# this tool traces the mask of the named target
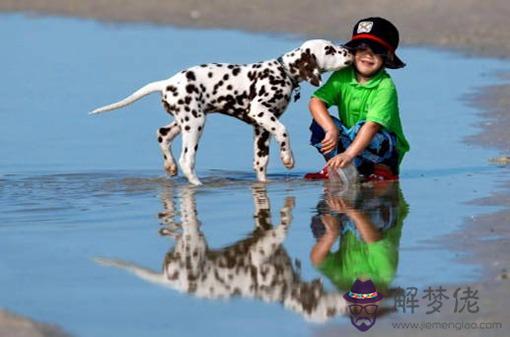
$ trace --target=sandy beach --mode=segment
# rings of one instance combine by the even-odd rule
[[[504,57],[510,55],[510,31],[505,29],[510,7],[505,0],[493,0],[483,1],[467,0],[463,1],[447,0],[439,2],[419,0],[402,3],[389,0],[371,0],[362,2],[326,0],[321,1],[289,0],[272,1],[264,0],[242,1],[217,0],[207,1],[178,1],[150,0],[141,2],[134,0],[100,0],[96,1],[58,0],[27,0],[7,1],[0,1],[0,10],[12,12],[26,12],[75,17],[92,18],[105,21],[128,22],[146,22],[191,27],[213,27],[243,29],[251,31],[284,33],[320,37],[329,37],[341,40],[348,40],[352,24],[362,16],[376,15],[386,17],[395,22],[400,29],[402,43],[409,45],[426,45],[460,49],[486,55]]]
[[[373,15],[386,17],[394,22],[401,30],[401,43],[405,46],[423,46],[456,50],[471,56],[484,56],[507,59],[510,54],[510,32],[506,23],[510,14],[510,6],[506,0],[466,1],[447,0],[439,2],[420,0],[405,3],[387,0],[376,0],[364,1],[361,8],[360,2],[327,0],[316,2],[297,0],[272,1],[266,0],[239,1],[219,0],[204,1],[122,0],[99,0],[94,2],[55,0],[5,0],[0,2],[0,11],[28,13],[32,15],[50,15],[94,19],[105,22],[128,23],[134,22],[189,27],[238,29],[257,32],[290,34],[298,36],[332,38],[343,42],[349,38],[351,27],[358,18]],[[506,304],[505,300],[509,293],[510,284],[508,272],[510,268],[510,232],[507,227],[510,222],[509,184],[503,181],[500,187],[491,195],[472,202],[478,205],[498,206],[499,212],[466,220],[466,233],[459,238],[457,233],[446,238],[442,243],[462,253],[470,253],[464,262],[483,266],[485,278],[477,285],[491,295],[483,299],[482,307],[490,309],[482,316],[507,323]],[[510,116],[508,112],[510,105],[510,83],[482,88],[466,100],[478,109],[484,121],[479,134],[468,137],[466,142],[498,149],[503,160],[510,153]],[[65,336],[59,329],[46,327],[37,323],[28,323],[16,316],[0,311],[0,334],[9,327],[21,332],[18,336]],[[498,163],[504,171],[509,169],[508,164],[504,160]],[[494,239],[481,241],[477,238],[494,235]],[[508,80],[507,74],[501,74],[503,79]]]

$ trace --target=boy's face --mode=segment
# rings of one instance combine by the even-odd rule
[[[376,74],[382,67],[384,63],[383,55],[379,54],[376,54],[369,46],[365,45],[356,49],[354,56],[354,64],[359,74],[364,77],[369,78]]]

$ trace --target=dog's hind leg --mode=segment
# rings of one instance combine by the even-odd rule
[[[269,158],[269,151],[270,133],[259,126],[254,126],[254,156],[253,167],[256,173],[258,181],[264,182],[267,180],[266,175],[267,166]]]
[[[180,126],[174,121],[168,125],[164,127],[159,128],[156,133],[159,145],[163,155],[164,159],[164,167],[167,173],[171,176],[177,175],[177,166],[171,150],[171,143],[174,138],[180,133]]]
[[[196,185],[202,185],[196,174],[195,169],[195,162],[198,145],[203,129],[205,122],[205,117],[203,113],[198,113],[180,126],[182,131],[182,149],[179,161],[179,164],[183,173],[191,184]]]

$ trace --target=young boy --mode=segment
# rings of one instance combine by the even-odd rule
[[[353,66],[334,72],[327,82],[313,94],[309,106],[313,119],[311,127],[311,144],[319,150],[328,162],[322,171],[305,175],[305,179],[326,179],[328,168],[332,169],[343,168],[352,162],[364,177],[377,180],[389,180],[398,179],[400,163],[404,155],[409,149],[409,145],[403,133],[399,113],[396,87],[385,68],[398,69],[406,65],[394,54],[399,42],[399,33],[396,27],[386,19],[375,17],[360,20],[354,27],[352,38],[345,46],[350,48],[354,55]],[[327,109],[334,104],[338,107],[340,119],[330,116]]]

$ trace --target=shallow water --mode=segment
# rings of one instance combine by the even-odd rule
[[[282,121],[289,129],[297,162],[295,170],[288,172],[280,163],[273,143],[268,185],[255,184],[251,169],[252,133],[248,126],[221,116],[210,116],[200,147],[197,168],[205,186],[191,189],[182,178],[166,179],[153,131],[168,122],[156,94],[121,110],[93,118],[86,112],[123,97],[149,81],[165,78],[186,67],[207,62],[247,63],[274,57],[301,44],[299,39],[217,30],[191,30],[135,25],[106,25],[88,21],[1,15],[0,36],[6,52],[1,55],[4,83],[0,95],[0,209],[0,306],[38,320],[56,323],[77,336],[109,336],[113,333],[126,336],[194,336],[199,334],[234,335],[242,328],[245,335],[311,335],[317,327],[307,321],[324,319],[320,303],[341,296],[331,281],[311,265],[310,252],[316,244],[314,218],[335,195],[321,182],[303,182],[302,175],[321,166],[321,159],[308,145],[306,99],[313,89],[305,83],[302,88],[302,100],[291,104]],[[468,59],[456,54],[417,48],[403,48],[400,54],[409,65],[405,70],[391,72],[398,86],[403,123],[412,147],[403,164],[400,185],[380,194],[344,194],[340,201],[350,203],[376,220],[380,214],[392,214],[401,207],[409,208],[392,252],[398,257],[390,287],[424,286],[472,281],[480,276],[478,268],[455,263],[455,253],[436,244],[437,239],[459,228],[464,218],[489,209],[464,205],[465,201],[488,194],[499,175],[499,169],[486,163],[492,152],[463,144],[462,137],[475,131],[474,111],[458,100],[474,88],[496,82],[489,74],[509,64],[489,59]],[[222,263],[245,266],[250,249],[260,243],[274,254],[259,270],[278,270],[282,276],[270,288],[226,289],[214,282],[214,295],[199,295],[210,290],[210,284],[189,286],[187,277],[179,283],[161,282],[162,264],[172,276],[176,271],[170,262],[189,237],[197,253],[185,260],[181,276],[187,271],[204,271],[195,265],[220,268]],[[348,324],[346,317],[338,317],[325,324]],[[263,244],[274,230],[279,241]],[[382,217],[391,230],[393,217]],[[268,212],[272,213],[273,230],[268,227]],[[276,284],[288,287],[275,295]],[[299,295],[320,293],[314,299]],[[231,285],[239,281],[232,276]]]

